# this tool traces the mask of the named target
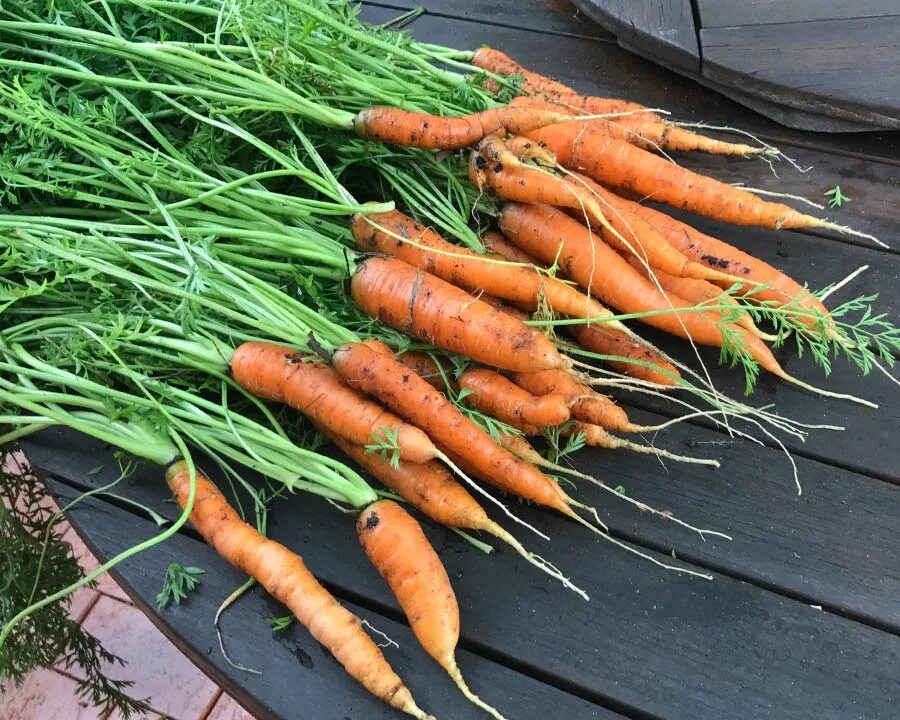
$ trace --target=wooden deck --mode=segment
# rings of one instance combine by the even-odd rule
[[[779,448],[737,441],[701,422],[678,425],[651,439],[662,447],[722,459],[721,471],[666,463],[624,452],[583,451],[575,458],[580,469],[625,487],[629,493],[693,522],[732,534],[733,542],[707,539],[638,512],[585,485],[577,493],[597,506],[615,534],[669,561],[674,550],[679,561],[714,574],[712,582],[667,573],[596,539],[576,525],[523,506],[522,516],[553,537],[552,543],[528,542],[571,574],[592,595],[589,604],[533,571],[509,551],[487,557],[439,527],[426,526],[454,582],[462,613],[461,665],[475,690],[511,718],[549,717],[718,720],[896,718],[900,697],[900,486],[900,389],[878,373],[867,377],[839,361],[827,386],[881,402],[879,411],[816,398],[764,377],[753,400],[757,405],[772,402],[788,417],[845,425],[845,432],[815,432],[806,443],[784,440],[798,464],[804,494],[798,498],[789,463]],[[626,52],[563,2],[516,3],[511,0],[434,1],[410,29],[422,40],[466,48],[488,43],[503,48],[524,64],[593,94],[622,96],[671,111],[680,119],[738,125],[778,145],[811,171],[803,175],[781,163],[778,178],[760,161],[686,158],[684,163],[730,181],[817,198],[837,183],[854,201],[832,215],[899,248],[895,230],[900,226],[900,134],[818,136],[787,129],[691,82]],[[374,719],[398,717],[368,695],[297,625],[273,638],[265,618],[285,612],[256,588],[224,615],[221,624],[225,646],[233,661],[263,672],[259,676],[233,668],[221,656],[212,622],[216,607],[243,580],[187,529],[163,546],[123,564],[116,576],[139,606],[206,672],[259,718]],[[417,646],[394,599],[358,547],[352,519],[303,494],[275,505],[270,516],[270,535],[297,550],[336,595],[401,646],[385,651],[423,706],[445,719],[481,718]],[[768,232],[691,219],[697,226],[776,264],[816,289],[865,264],[871,268],[835,300],[879,291],[878,305],[897,323],[900,312],[899,252],[822,233]],[[27,444],[26,451],[62,499],[109,481],[118,474],[113,456],[96,442],[65,432],[45,432]],[[99,556],[108,556],[158,531],[132,507],[108,498],[85,501],[69,518]],[[204,567],[203,585],[183,605],[157,614],[153,605],[168,562]],[[171,517],[176,513],[157,468],[144,468],[116,491]],[[635,420],[653,422],[673,415],[673,407],[625,397]],[[382,23],[413,4],[404,0],[391,0],[383,6],[366,4],[364,17]],[[820,371],[785,352],[788,371],[818,384],[825,382]],[[712,373],[721,389],[739,396],[742,379],[722,369]],[[687,358],[684,348],[670,342],[667,347]]]
[[[803,129],[829,131],[900,128],[900,78],[895,71],[898,63],[897,45],[900,40],[900,6],[893,0],[869,0],[862,2],[779,0],[686,0],[574,0],[577,5],[632,51],[694,78],[781,122]]]

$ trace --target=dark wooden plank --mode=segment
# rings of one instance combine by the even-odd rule
[[[221,655],[212,620],[218,606],[245,578],[200,541],[178,534],[170,540],[118,566],[115,575],[139,607],[199,667],[258,718],[294,718],[302,707],[302,716],[322,720],[345,720],[349,718],[396,719],[400,714],[368,695],[297,622],[283,632],[273,635],[265,618],[285,614],[287,610],[256,587],[223,615],[220,625],[225,646],[235,661],[262,674],[243,672],[229,665]],[[621,716],[472,653],[461,651],[458,659],[476,691],[514,717],[525,717],[533,711],[547,717],[553,712],[566,712],[570,717],[622,720]],[[411,689],[419,704],[442,717],[482,719],[484,714],[465,700],[434,662],[422,652],[408,627],[380,614],[345,601],[345,605],[400,645],[384,649],[385,656]],[[94,552],[105,559],[159,532],[154,525],[105,502],[88,499],[67,516]],[[200,587],[181,604],[158,611],[154,601],[169,561],[204,568]],[[50,481],[50,487],[60,499],[72,499],[76,494],[63,484]],[[133,665],[115,673],[128,678],[141,670]]]
[[[633,0],[627,3],[616,2],[612,0],[573,0],[575,5],[604,28],[616,36],[622,44],[641,46],[644,55],[658,60],[664,65],[697,73],[700,68],[700,53],[691,0],[668,0],[663,2],[647,0]]]
[[[539,32],[494,26],[451,18],[430,17],[426,14],[411,24],[410,31],[421,40],[463,49],[489,44],[501,48],[530,69],[552,76],[582,92],[622,97],[642,102],[650,106],[670,109],[677,118],[692,121],[705,121],[711,124],[737,126],[763,136],[775,143],[796,143],[842,154],[853,153],[900,163],[900,133],[817,135],[790,130],[684,77],[663,69],[610,43],[598,43],[576,38],[566,39],[564,52],[560,52],[558,45]],[[393,15],[382,10],[372,21],[383,22]],[[376,9],[366,5],[363,17],[370,18],[366,13]],[[476,0],[471,7],[476,7],[485,0]]]
[[[700,25],[705,28],[742,26],[827,20],[890,16],[900,14],[900,8],[895,0],[859,0],[849,3],[844,0],[817,0],[813,2],[794,2],[783,0],[754,0],[750,2],[743,0],[696,0],[700,18]]]
[[[422,6],[428,14],[437,17],[451,17],[474,22],[538,31],[544,33],[580,37],[603,42],[616,42],[611,34],[603,32],[596,24],[582,14],[567,0],[535,0],[526,4],[512,0],[481,0],[474,2],[467,0],[428,0],[417,2],[413,0],[364,0],[363,5],[407,11]]]
[[[895,71],[898,61],[896,42],[900,28],[900,15],[849,20],[828,20],[769,25],[701,29],[700,35],[703,57],[703,74],[717,82],[737,86],[742,90],[792,107],[887,127],[900,128],[900,82]]]
[[[607,697],[619,707],[660,717],[731,718],[795,717],[799,718],[892,717],[897,687],[892,668],[900,657],[900,638],[721,575],[711,582],[669,574],[596,540],[560,519],[519,506],[516,511],[553,537],[552,545],[541,551],[577,576],[593,596],[588,604],[536,575],[507,553],[488,558],[439,530],[428,528],[453,579],[462,610],[464,643],[468,648],[508,659],[523,671],[534,673],[587,697]],[[364,593],[370,606],[389,615],[397,607],[357,549],[351,521],[317,501],[298,497],[275,505],[269,524],[272,536],[298,548],[338,591]],[[125,491],[169,514],[158,471],[150,468],[135,476]],[[761,510],[770,510],[773,537],[780,533],[786,545],[801,528],[775,492],[767,506],[760,495]],[[56,455],[56,469],[71,475],[74,470],[75,443],[70,440],[71,452]],[[770,459],[753,465],[751,477],[741,477],[740,483],[760,484],[757,470]],[[97,452],[87,447],[81,469],[96,465]],[[760,526],[731,528],[737,533],[758,532]],[[743,508],[731,505],[729,517],[740,518]],[[693,504],[693,516],[704,511],[698,502]],[[623,455],[616,465],[633,462]]]

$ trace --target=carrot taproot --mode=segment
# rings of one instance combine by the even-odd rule
[[[458,381],[459,387],[469,391],[463,401],[504,423],[508,420],[527,423],[542,427],[557,426],[569,420],[570,413],[566,398],[561,394],[542,393],[536,394],[499,374],[486,368],[471,368],[462,373]]]
[[[578,420],[600,426],[607,429],[625,432],[640,432],[646,429],[631,422],[623,409],[610,398],[597,392],[579,382],[568,373],[553,370],[534,373],[515,373],[510,376],[511,381],[534,396],[543,397],[553,397],[560,396],[565,399],[573,417]]]
[[[572,325],[567,327],[568,332],[573,335],[583,348],[592,352],[611,357],[603,361],[614,369],[626,375],[658,384],[672,386],[677,385],[680,374],[677,368],[639,338],[635,333],[618,323],[603,322],[586,325]],[[539,267],[543,265],[542,261],[511,243],[500,233],[492,231],[485,234],[482,240],[485,247],[513,261],[533,264]],[[615,361],[614,357],[626,358],[637,362]]]
[[[489,435],[467,418],[441,393],[417,376],[404,370],[393,357],[379,353],[360,343],[350,343],[335,350],[332,362],[339,374],[352,386],[376,398],[434,438],[442,451],[466,458],[467,464],[477,470],[479,475],[501,489],[580,520],[568,504],[572,502],[558,484],[496,443]]]
[[[598,182],[624,189],[685,210],[740,225],[753,225],[774,229],[826,228],[863,236],[858,232],[800,212],[784,204],[767,201],[745,190],[696,173],[584,124],[565,122],[524,133],[530,138],[543,143],[552,151],[563,166],[586,174]]]
[[[765,333],[758,328],[752,317],[733,296],[726,293],[719,287],[707,281],[693,278],[676,277],[656,268],[647,268],[637,257],[625,257],[630,265],[642,275],[652,281],[661,285],[663,289],[695,304],[722,308],[709,310],[720,315],[726,312],[733,312],[735,316],[734,323],[762,340],[775,341],[776,337]]]
[[[656,227],[673,246],[692,259],[756,281],[760,286],[744,289],[752,291],[752,298],[765,302],[773,302],[779,305],[794,304],[800,310],[808,310],[809,314],[798,314],[798,319],[807,324],[815,326],[820,323],[830,324],[829,312],[825,305],[805,287],[771,265],[723,241],[702,232],[662,212],[638,203],[630,205],[631,211]],[[829,332],[836,332],[829,327]]]
[[[508,315],[497,310],[447,282],[394,258],[372,257],[359,264],[351,282],[351,294],[357,305],[368,315],[396,329],[441,348],[464,355],[485,365],[510,370],[565,368],[570,365],[546,336]]]
[[[460,621],[458,603],[443,564],[417,522],[395,501],[381,500],[367,507],[358,518],[357,529],[360,542],[367,556],[389,586],[400,604],[419,643],[448,674],[467,699],[499,720],[504,720],[503,716],[471,691],[464,680],[455,656],[459,635]]]
[[[288,347],[262,342],[247,342],[238,347],[231,358],[231,373],[236,382],[256,396],[267,400],[286,404],[339,435],[361,445],[377,442],[386,437],[385,433],[396,433],[396,443],[401,458],[414,462],[424,462],[435,458],[437,450],[426,434],[346,385],[329,366],[313,361]]]
[[[364,110],[357,114],[354,123],[356,133],[364,138],[396,145],[426,149],[454,150],[467,147],[474,144],[486,136],[501,130],[519,134],[544,126],[567,121],[572,117],[560,108],[539,108],[521,105],[517,106],[502,106],[462,116],[439,116],[405,110],[393,107],[375,107]]]
[[[557,261],[565,273],[603,301],[626,312],[674,311],[643,316],[642,322],[701,344],[720,347],[727,341],[733,342],[763,367],[778,376],[784,373],[767,346],[742,328],[727,324],[720,327],[718,318],[694,308],[692,304],[674,295],[665,293],[636,272],[618,253],[598,240],[590,230],[559,210],[547,205],[506,203],[501,211],[500,226],[505,236],[523,249],[548,261]],[[723,332],[728,329],[728,340]]]
[[[213,483],[197,471],[192,482],[196,482],[195,499],[190,519],[196,529],[218,554],[236,568],[254,578],[277,600],[285,605],[322,645],[328,649],[352,677],[362,684],[371,694],[397,709],[422,720],[430,717],[417,706],[409,690],[389,665],[378,646],[365,631],[359,618],[341,605],[316,579],[299,556],[284,546],[262,535],[242,520]],[[184,508],[187,504],[192,483],[191,470],[186,462],[182,461],[170,467],[166,474],[166,480],[180,507]]]
[[[351,224],[352,234],[359,247],[393,256],[459,287],[472,291],[482,291],[499,298],[524,305],[535,310],[543,298],[556,313],[575,317],[586,318],[606,316],[610,313],[593,299],[555,278],[539,273],[534,269],[491,260],[484,255],[448,242],[435,232],[396,210],[384,213],[355,215]]]

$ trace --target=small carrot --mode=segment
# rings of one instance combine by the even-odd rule
[[[568,405],[574,418],[581,421],[597,425],[607,429],[625,432],[640,432],[646,429],[632,423],[623,409],[610,398],[580,383],[568,373],[553,370],[534,373],[514,373],[509,378],[518,386],[534,396],[547,397],[562,397]]]
[[[552,92],[565,93],[572,93],[571,88],[539,74],[527,70],[501,51],[487,47],[481,47],[473,54],[472,61],[473,65],[498,75],[506,76],[519,75],[523,78],[523,89],[530,93],[548,93]]]
[[[367,507],[359,517],[357,523],[358,536],[365,553],[387,583],[403,609],[413,631],[422,646],[450,676],[467,699],[499,720],[504,720],[502,715],[484,702],[468,688],[455,658],[460,622],[458,604],[444,566],[417,522],[396,503],[390,500],[381,500]]]
[[[236,382],[259,398],[287,404],[338,435],[360,445],[379,442],[396,432],[396,444],[400,458],[414,462],[423,462],[436,458],[438,450],[424,433],[360,394],[343,383],[331,368],[319,362],[313,362],[307,357],[287,347],[261,342],[247,342],[236,348],[231,360],[231,372]]]
[[[781,305],[796,303],[798,310],[809,309],[810,315],[798,315],[798,319],[811,325],[823,322],[828,323],[829,316],[828,309],[806,288],[772,266],[718,239],[703,233],[691,226],[654,209],[634,202],[631,207],[632,211],[657,228],[673,246],[692,259],[756,281],[764,287],[752,288],[752,298],[765,302],[772,302]]]
[[[557,426],[569,420],[570,412],[567,403],[567,398],[560,394],[542,393],[537,394],[511,381],[494,371],[483,368],[473,368],[465,371],[458,379],[459,387],[468,391],[463,401],[501,422],[526,423],[542,427]]]
[[[218,554],[236,568],[254,578],[277,600],[285,605],[322,645],[328,649],[354,679],[361,683],[370,693],[393,707],[422,720],[430,717],[417,706],[409,690],[392,669],[377,645],[365,631],[359,618],[342,606],[316,579],[299,556],[284,546],[263,536],[242,520],[213,483],[201,474],[195,473],[195,500],[190,519],[197,531]],[[190,467],[182,460],[170,467],[166,474],[166,479],[181,508],[187,505],[192,481]]]
[[[396,145],[426,149],[454,150],[471,146],[486,136],[501,130],[519,134],[548,125],[567,121],[572,117],[560,108],[537,108],[525,106],[502,106],[476,113],[460,116],[439,116],[403,110],[395,107],[374,107],[362,111],[356,116],[354,124],[356,133],[364,138]]]
[[[680,374],[676,367],[669,362],[626,327],[616,322],[602,322],[588,325],[572,325],[567,328],[583,348],[597,354],[634,360],[638,362],[617,361],[612,358],[603,361],[622,374],[662,385],[676,386]],[[513,261],[533,264],[539,267],[543,264],[540,260],[510,243],[501,233],[489,232],[482,239],[485,247]]]
[[[780,375],[783,371],[766,345],[741,328],[730,325],[719,327],[717,318],[707,313],[697,311],[689,301],[665,293],[639,274],[613,250],[595,238],[591,231],[559,210],[545,205],[527,205],[507,203],[501,213],[500,226],[505,236],[528,252],[535,254],[547,261],[557,260],[564,272],[605,302],[626,312],[644,312],[673,309],[685,311],[648,315],[640,319],[645,323],[701,344],[721,347],[726,340],[723,334],[723,327],[728,328],[730,338],[767,370]]]
[[[552,151],[563,166],[586,174],[598,182],[626,190],[686,210],[739,225],[752,225],[775,229],[824,228],[860,236],[864,234],[800,212],[784,204],[767,201],[747,191],[696,173],[588,126],[566,122],[525,133],[529,138],[543,143]]]
[[[353,236],[360,248],[391,255],[459,287],[472,291],[482,291],[499,298],[536,309],[543,297],[553,310],[560,314],[583,318],[600,317],[610,313],[595,301],[572,287],[552,277],[540,274],[534,269],[492,261],[484,255],[448,242],[433,231],[395,210],[379,214],[355,215],[351,225]]]
[[[733,296],[723,292],[721,288],[705,280],[673,276],[659,269],[648,269],[635,257],[626,258],[630,265],[641,274],[652,281],[661,285],[663,289],[699,306],[704,304],[713,307],[725,307],[725,310],[710,310],[721,315],[727,311],[735,313],[734,323],[762,340],[773,341],[777,338],[761,331],[756,325],[752,317]]]
[[[531,370],[569,367],[569,361],[558,353],[552,342],[545,336],[450,284],[397,259],[372,257],[359,264],[351,282],[351,293],[354,300],[365,313],[394,328],[438,347],[464,355],[485,365],[508,370]]]
[[[477,469],[477,474],[503,490],[558,511],[581,522],[581,519],[570,507],[571,500],[557,483],[497,444],[492,438],[465,416],[441,393],[417,376],[408,372],[390,356],[379,353],[360,343],[352,343],[340,347],[333,355],[333,366],[349,384],[377,398],[429,434],[450,457],[464,457],[468,466]]]

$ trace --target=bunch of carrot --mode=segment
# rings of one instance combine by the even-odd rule
[[[696,344],[713,346],[746,370],[749,390],[758,368],[819,393],[785,372],[766,343],[782,341],[785,330],[871,358],[808,289],[767,264],[631,198],[646,198],[729,222],[772,228],[843,228],[680,167],[657,153],[681,150],[750,157],[777,151],[707,139],[632,101],[582,96],[488,48],[463,55],[371,34],[341,6],[288,0],[283,18],[243,16],[236,31],[222,28],[228,3],[211,0],[177,8],[161,0],[120,4],[165,26],[171,40],[151,43],[124,27],[84,3],[80,26],[44,16],[44,3],[27,2],[0,18],[0,113],[17,159],[5,177],[21,209],[0,217],[5,305],[0,321],[0,399],[13,439],[51,425],[69,425],[167,467],[167,481],[184,514],[213,548],[282,601],[370,693],[414,717],[427,718],[356,617],[319,584],[299,556],[248,525],[193,463],[188,445],[199,447],[224,468],[247,464],[276,482],[353,506],[361,548],[392,589],[419,641],[471,701],[495,717],[502,717],[468,688],[455,657],[461,617],[447,573],[416,520],[343,463],[299,447],[268,405],[288,405],[389,491],[433,521],[463,531],[483,531],[512,546],[527,562],[586,597],[556,566],[532,553],[487,513],[475,493],[530,530],[484,484],[557,513],[640,555],[602,530],[596,511],[544,470],[565,473],[611,488],[541,455],[526,436],[567,437],[571,447],[621,448],[701,463],[621,436],[659,429],[633,423],[620,405],[594,388],[603,382],[652,393],[683,389],[718,402],[721,413],[748,413],[791,431],[788,421],[721,399],[697,374],[638,335],[624,320],[633,319]],[[356,159],[370,166],[406,207],[357,202],[349,191]],[[484,193],[498,198],[495,229],[471,228],[466,207]],[[587,373],[595,366],[577,358],[599,359],[609,366],[603,379]],[[446,66],[483,73],[484,88]],[[166,420],[151,429],[142,421],[150,413]],[[757,323],[777,319],[775,337]]]

